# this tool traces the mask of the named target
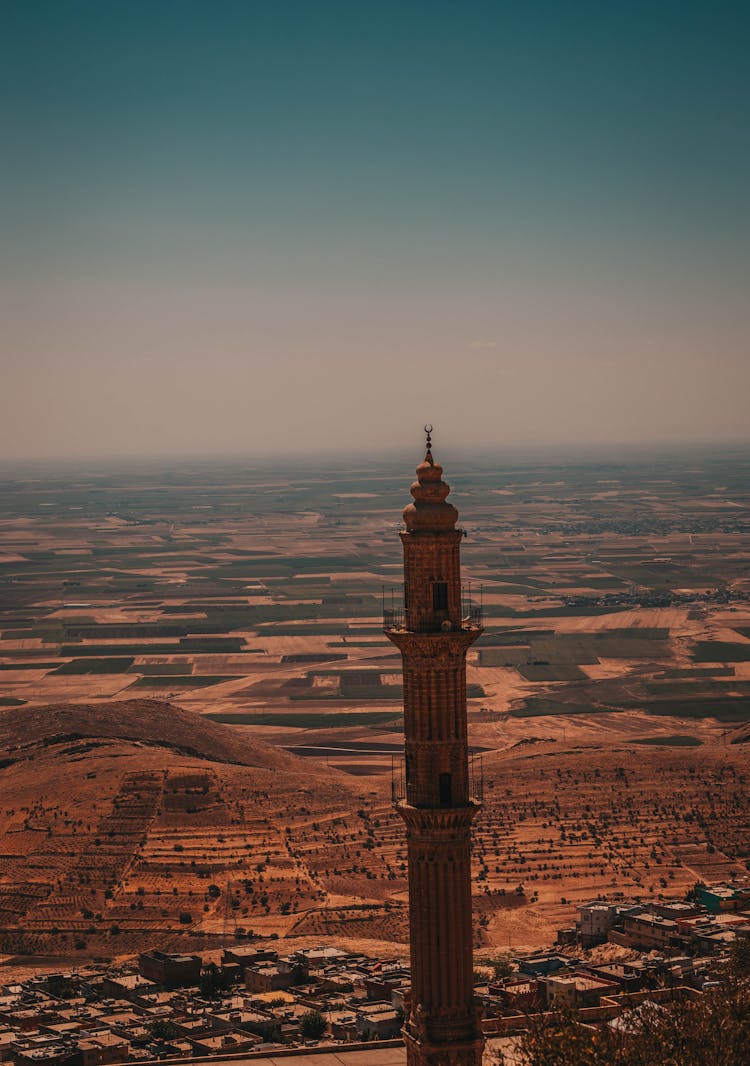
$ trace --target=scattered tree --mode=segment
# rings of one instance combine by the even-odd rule
[[[326,1019],[320,1011],[312,1010],[304,1014],[300,1019],[300,1031],[302,1036],[306,1039],[320,1039],[326,1028]]]

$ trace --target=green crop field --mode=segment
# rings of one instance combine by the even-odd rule
[[[531,640],[554,636],[555,629],[521,629],[516,628],[504,630],[489,630],[484,632],[481,638],[481,648],[503,647],[507,646],[528,645]]]
[[[295,692],[290,695],[290,699],[294,701],[338,701],[355,702],[373,700],[389,701],[394,700],[402,701],[403,695],[403,689],[401,685],[356,685],[349,688],[342,686],[341,691],[329,690],[322,688],[310,688]]]
[[[131,673],[137,673],[146,676],[189,675],[192,674],[193,666],[191,662],[179,662],[177,663],[160,663],[134,664],[129,671]]]
[[[235,679],[238,675],[199,675],[181,676],[177,675],[165,676],[145,676],[140,678],[132,684],[130,688],[146,687],[151,688],[170,688],[174,689],[189,688],[200,688],[207,687]]]
[[[515,610],[511,611],[510,615],[517,618],[543,618],[566,617],[595,617],[623,612],[629,608],[624,605],[613,605],[601,606],[593,604],[567,604],[558,607],[542,608],[533,608],[525,611]]]
[[[623,588],[625,584],[622,580],[614,576],[581,576],[571,575],[571,586],[576,587],[606,590],[617,590]]]
[[[50,672],[56,675],[112,674],[126,673],[133,664],[133,657],[128,656],[124,657],[100,658],[78,658],[62,665]]]
[[[96,657],[120,655],[145,656],[154,655],[174,655],[180,652],[179,644],[175,643],[165,644],[161,643],[147,644],[143,643],[123,644],[93,644],[89,645],[65,644],[60,647],[60,655],[64,657],[75,657],[92,656]]]
[[[379,640],[370,640],[344,639],[339,641],[327,641],[327,647],[332,648],[371,648],[375,650],[393,647],[387,639]],[[327,658],[337,658],[338,656],[331,655]],[[346,658],[346,656],[341,656],[341,658]]]
[[[140,638],[170,638],[223,631],[221,627],[215,627],[202,620],[197,620],[189,625],[169,623],[103,623],[92,625],[65,625],[65,632],[70,636],[75,636],[85,639],[99,639],[107,637],[117,639]]]
[[[637,738],[629,742],[636,744],[654,746],[681,747],[696,747],[701,745],[702,741],[695,737],[684,734],[674,734],[674,735]]]
[[[403,720],[400,712],[383,711],[359,712],[312,713],[298,712],[259,713],[258,714],[246,713],[235,714],[222,712],[210,713],[205,716],[211,720],[225,724],[271,726],[300,729],[336,729],[360,726],[383,726],[387,724],[401,727]]]
[[[750,698],[726,696],[717,698],[651,701],[645,704],[645,709],[652,715],[692,718],[701,718],[712,717],[724,722],[742,722],[750,720]]]
[[[645,682],[645,690],[651,696],[667,699],[706,699],[718,697],[750,695],[750,682],[731,679],[726,681],[707,679],[694,680],[685,679],[672,681],[653,681]]]
[[[244,651],[245,639],[241,637],[189,637],[180,639],[179,646],[180,652],[223,653]]]
[[[348,634],[350,630],[349,624],[345,622],[334,623],[328,622],[323,622],[319,624],[309,623],[301,623],[297,625],[284,624],[264,623],[258,626],[258,637],[289,636],[308,636],[313,635],[330,636],[340,636]]]
[[[734,667],[722,666],[716,666],[709,668],[675,668],[665,670],[657,676],[657,678],[670,679],[727,677],[732,676],[736,673]]]
[[[750,643],[736,643],[720,641],[699,641],[693,647],[691,659],[696,662],[714,662],[718,663],[750,661]]]
[[[297,653],[295,654],[286,654],[281,656],[281,663],[299,664],[323,662],[330,661],[345,661],[348,655],[336,653]]]
[[[669,631],[653,629],[649,630],[610,630],[599,633],[564,635],[531,641],[531,650],[534,658],[550,662],[571,661],[579,664],[592,664],[603,658],[646,659],[661,658],[667,655],[666,637]]]
[[[615,707],[603,707],[592,704],[569,703],[545,697],[531,697],[525,700],[522,707],[510,711],[511,716],[520,718],[546,716],[612,713],[623,709]]]
[[[43,662],[30,662],[8,663],[0,664],[0,671],[17,670],[51,670],[60,665],[57,661],[53,662]]]
[[[527,681],[570,681],[585,680],[587,676],[575,663],[534,663],[517,666],[518,671]]]

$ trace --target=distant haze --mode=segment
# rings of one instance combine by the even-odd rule
[[[736,3],[469,2],[224,0],[112,3],[6,0],[0,16],[0,321],[0,449],[3,458],[298,453],[412,446],[428,419],[453,446],[586,445],[749,440],[750,82],[748,10]]]

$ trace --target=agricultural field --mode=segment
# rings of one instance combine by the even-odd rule
[[[327,935],[388,943],[406,936],[403,837],[389,799],[402,748],[401,659],[382,634],[382,611],[401,600],[400,516],[413,475],[408,466],[370,460],[360,466],[304,463],[292,469],[208,463],[169,469],[4,471],[0,476],[0,736],[9,731],[0,760],[0,927],[3,951],[135,951],[145,943],[173,944],[245,930],[295,937]],[[734,742],[750,720],[750,456],[712,452],[630,461],[472,464],[441,455],[467,537],[462,548],[467,595],[484,606],[485,632],[468,656],[470,746],[484,766],[485,804],[475,826],[476,943],[539,946],[571,918],[574,901],[612,890],[678,892],[699,875],[745,868],[750,821],[739,798],[745,781],[747,744]],[[57,727],[50,708],[88,707],[82,723]],[[30,756],[17,753],[27,730]]]

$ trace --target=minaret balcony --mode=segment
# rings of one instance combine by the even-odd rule
[[[411,805],[412,780],[407,779],[406,759],[402,757],[393,756],[391,767],[391,801],[394,806]],[[468,804],[475,807],[480,806],[484,799],[484,775],[483,760],[481,752],[470,752],[468,760]],[[458,798],[453,802],[438,803],[425,809],[443,809],[462,808],[467,804]]]
[[[404,592],[404,585],[383,587],[382,606],[383,628],[385,632],[444,633],[459,631],[480,631],[484,624],[484,617],[482,599],[482,585],[478,590],[478,599],[474,594],[471,585],[468,583],[461,588],[461,617],[458,626],[449,618],[447,611],[434,610],[432,617],[416,619],[410,616]]]

